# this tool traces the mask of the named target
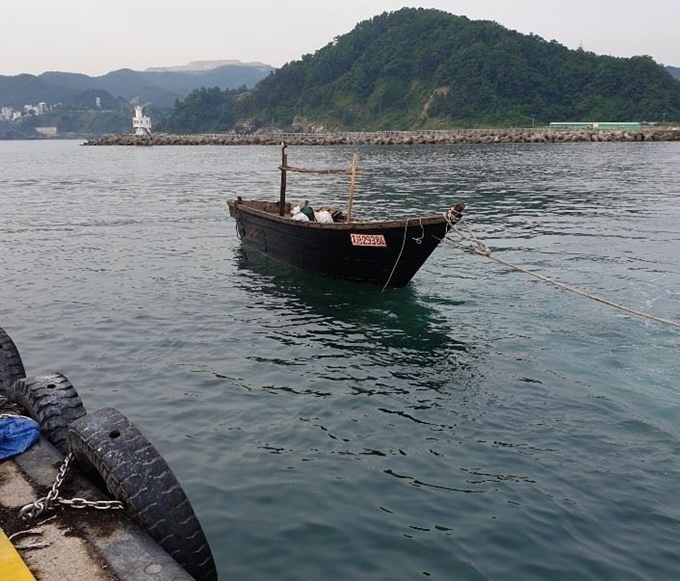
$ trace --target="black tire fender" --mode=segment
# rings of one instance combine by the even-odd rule
[[[35,420],[40,424],[42,434],[63,454],[67,454],[68,450],[67,437],[67,429],[71,422],[87,414],[83,404],[74,387],[66,377],[58,372],[47,375],[20,379],[14,382],[7,392],[7,396],[10,401],[19,405]]]
[[[20,356],[15,344],[6,332],[0,326],[0,396],[5,395],[13,383],[17,380],[26,376],[24,367]]]
[[[105,408],[79,418],[68,427],[68,442],[77,462],[86,473],[94,471],[106,485],[112,496],[125,504],[128,515],[145,529],[149,535],[197,581],[216,581],[217,575],[211,550],[200,524],[187,497],[167,463],[135,425],[116,409]]]

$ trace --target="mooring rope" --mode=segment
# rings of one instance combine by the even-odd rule
[[[404,235],[401,248],[391,272],[385,284],[382,288],[381,292],[385,292],[392,278],[403,253],[407,239],[407,235],[409,224],[410,219],[407,219],[405,223],[404,230]],[[419,218],[419,224],[421,229],[421,233],[420,237],[415,237],[411,238],[418,244],[421,244],[424,239],[425,235],[425,231],[422,222],[422,218]]]
[[[454,246],[463,247],[463,242],[474,242],[474,245],[463,249],[471,253],[480,255],[505,266],[533,277],[563,289],[612,307],[637,316],[675,327],[680,329],[680,323],[631,308],[597,296],[561,282],[555,280],[493,256],[489,248],[482,242],[477,239],[463,218],[461,218],[460,222],[451,229],[444,240]],[[452,234],[458,235],[458,240],[454,240],[448,237]],[[464,226],[466,232],[461,232],[458,228],[458,225]]]
[[[398,255],[391,272],[385,284],[380,291],[384,293],[390,282],[393,276],[403,252],[406,243],[409,220],[407,219],[405,223],[403,240],[401,248]]]

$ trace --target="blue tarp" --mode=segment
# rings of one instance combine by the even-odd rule
[[[38,423],[30,418],[19,416],[8,417],[0,418],[0,461],[22,453],[28,449],[40,436],[40,427]]]

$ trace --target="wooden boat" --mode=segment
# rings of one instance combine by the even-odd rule
[[[355,155],[351,170],[304,170],[288,167],[284,145],[282,151],[280,200],[276,201],[262,201],[246,200],[241,197],[227,202],[230,214],[236,221],[237,233],[243,244],[301,270],[333,278],[388,287],[403,287],[409,282],[444,238],[451,227],[461,218],[464,207],[462,203],[438,215],[381,221],[355,221],[350,218],[354,184],[357,171]],[[350,173],[352,177],[347,216],[336,210],[333,222],[297,221],[292,218],[292,205],[285,201],[286,171],[333,173]]]

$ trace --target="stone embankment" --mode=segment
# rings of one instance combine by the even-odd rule
[[[420,131],[344,132],[322,133],[295,133],[273,132],[246,134],[233,133],[189,135],[155,134],[144,136],[130,134],[108,135],[89,140],[83,145],[276,145],[284,142],[288,145],[389,145],[535,143],[604,142],[631,142],[680,141],[680,128],[646,128],[631,130],[606,130],[588,129],[572,130],[545,128],[512,128],[508,129],[471,129]]]

